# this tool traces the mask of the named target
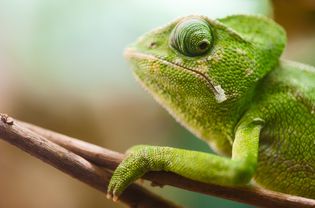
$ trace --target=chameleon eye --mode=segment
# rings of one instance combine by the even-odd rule
[[[188,56],[197,56],[202,55],[209,51],[212,45],[213,39],[212,33],[211,29],[205,20],[194,18],[178,23],[171,33],[170,45],[181,53]]]

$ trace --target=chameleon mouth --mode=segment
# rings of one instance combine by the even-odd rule
[[[143,59],[152,60],[152,61],[156,60],[165,65],[171,66],[173,68],[178,68],[182,70],[188,71],[193,73],[205,81],[209,89],[214,93],[216,100],[220,103],[226,100],[227,99],[224,91],[221,87],[220,85],[214,85],[211,79],[207,76],[201,72],[194,69],[189,68],[178,63],[175,63],[165,59],[165,58],[158,56],[153,55],[140,52],[132,48],[127,48],[124,53],[124,56],[129,60],[136,58],[137,59]]]

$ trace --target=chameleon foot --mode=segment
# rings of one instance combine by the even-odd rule
[[[152,151],[152,147],[139,145],[133,147],[127,151],[127,158],[123,160],[121,164],[117,168],[114,172],[109,184],[107,193],[107,198],[112,199],[117,202],[119,196],[127,187],[131,183],[138,179],[147,172],[154,169],[152,161],[149,156]]]

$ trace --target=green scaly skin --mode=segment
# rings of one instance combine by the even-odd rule
[[[129,149],[127,158],[116,168],[108,188],[108,196],[116,200],[128,185],[148,171],[171,171],[193,180],[229,186],[247,185],[252,179],[259,185],[271,190],[315,199],[315,69],[310,66],[279,59],[286,43],[285,31],[273,21],[265,17],[257,16],[236,15],[216,20],[211,20],[203,16],[191,16],[180,18],[165,26],[147,33],[126,50],[126,55],[133,67],[135,75],[140,82],[153,96],[163,106],[182,124],[200,138],[206,141],[220,156],[199,152],[173,148],[141,145]]]

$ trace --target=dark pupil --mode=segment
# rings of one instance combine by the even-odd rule
[[[202,41],[198,46],[200,50],[203,50],[207,48],[208,47],[208,43],[204,41]]]

